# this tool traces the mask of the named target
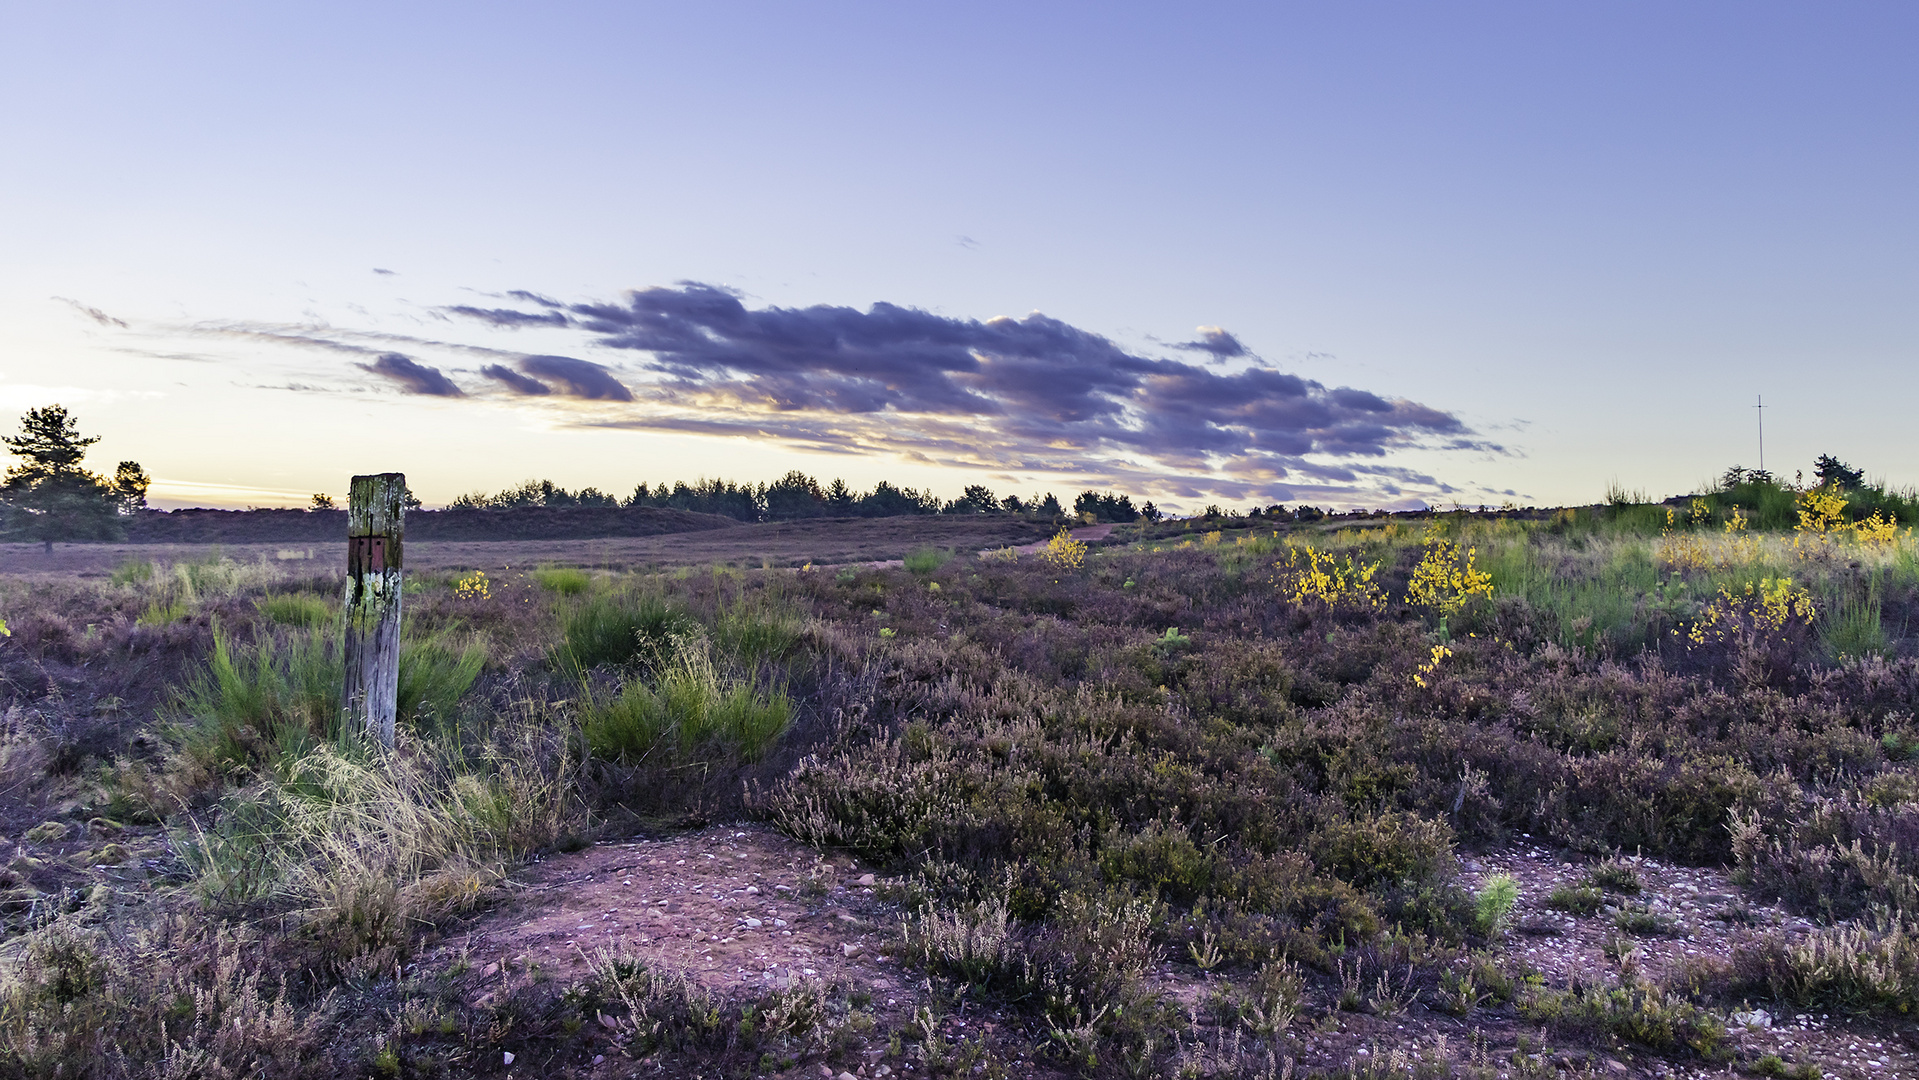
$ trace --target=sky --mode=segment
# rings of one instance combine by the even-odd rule
[[[1919,8],[1891,3],[966,4],[0,4],[0,428],[31,407],[61,402],[101,441],[88,464],[143,463],[158,506],[301,505],[361,472],[401,470],[428,505],[538,477],[625,494],[638,482],[774,479],[792,468],[864,488],[881,479],[950,496],[977,482],[1002,494],[1114,489],[1184,512],[1212,503],[1388,507],[1593,503],[1613,484],[1659,496],[1692,492],[1732,464],[1759,465],[1762,394],[1765,466],[1788,477],[1829,452],[1901,487],[1919,481],[1910,403],[1918,399]]]

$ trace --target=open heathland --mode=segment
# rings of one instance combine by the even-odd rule
[[[1919,597],[1919,548],[1899,524],[1800,492],[1774,529],[1729,493],[1669,507],[1622,505],[1553,513],[1139,522],[1076,538],[992,515],[743,526],[625,543],[662,545],[633,555],[437,561],[410,543],[399,747],[386,752],[341,723],[337,572],[305,559],[170,558],[122,547],[114,565],[0,577],[5,945],[0,945],[0,1076],[1468,1076],[1913,1076],[1912,1015],[1919,1002],[1919,664],[1910,620]],[[706,547],[758,532],[759,549]]]
[[[425,571],[482,569],[492,573],[547,564],[613,569],[638,569],[716,564],[750,568],[899,560],[922,547],[966,552],[1046,540],[1052,527],[1014,516],[956,516],[813,520],[702,528],[635,536],[613,535],[519,539],[508,535],[489,539],[436,539],[413,534],[418,515],[408,518],[408,568]],[[345,527],[342,522],[321,538],[263,542],[252,541],[61,544],[46,554],[38,544],[0,544],[0,574],[107,577],[128,563],[192,564],[209,561],[276,564],[290,576],[338,573],[343,559]]]

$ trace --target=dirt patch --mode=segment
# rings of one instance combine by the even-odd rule
[[[926,1070],[887,1046],[890,1033],[912,1026],[916,1010],[934,1003],[934,1027],[949,1046],[990,1045],[994,1058],[1021,1064],[1020,1076],[1065,1076],[1030,1060],[1035,1037],[1025,1026],[963,1003],[937,1002],[926,978],[886,953],[899,938],[901,906],[884,898],[874,873],[844,855],[824,855],[755,823],[708,827],[666,838],[603,843],[579,852],[548,858],[517,875],[510,900],[449,935],[419,961],[422,970],[467,970],[469,1000],[481,1007],[535,981],[561,988],[587,975],[592,959],[606,955],[638,960],[654,971],[682,973],[729,1000],[749,1000],[810,981],[861,1001],[875,1021],[871,1034],[848,1049],[805,1055],[781,1075],[792,1077],[910,1077]],[[568,1076],[680,1076],[692,1067],[666,1053],[635,1061],[606,1048],[569,1064]]]
[[[1603,907],[1587,915],[1556,910],[1547,904],[1556,889],[1584,886],[1592,864],[1564,861],[1542,846],[1528,845],[1470,858],[1463,864],[1467,880],[1476,887],[1488,876],[1505,872],[1517,880],[1521,892],[1504,952],[1538,971],[1548,986],[1563,989],[1578,983],[1588,986],[1619,985],[1622,970],[1634,970],[1657,981],[1676,975],[1688,964],[1729,960],[1736,948],[1764,933],[1783,931],[1794,938],[1814,931],[1814,924],[1773,906],[1746,902],[1725,869],[1677,866],[1650,859],[1627,860],[1641,882],[1638,893],[1604,892]],[[1827,1077],[1919,1077],[1919,1054],[1912,1045],[1915,1033],[1835,1016],[1758,1007],[1738,1010],[1731,1028],[1733,1044],[1753,1054],[1776,1053],[1786,1060],[1819,1064]],[[1724,1067],[1661,1066],[1675,1076],[1724,1075]],[[1622,929],[1622,916],[1640,932]]]
[[[518,875],[510,900],[445,938],[421,966],[471,968],[471,991],[479,1002],[531,977],[563,986],[586,975],[591,958],[604,953],[638,959],[653,969],[684,973],[718,994],[745,999],[811,979],[870,997],[878,1034],[821,1073],[821,1062],[806,1058],[783,1075],[797,1077],[914,1075],[913,1062],[887,1054],[885,1033],[911,1024],[916,1010],[932,1005],[945,1039],[985,1041],[1022,1076],[1065,1075],[1033,1057],[1040,1036],[1024,1018],[971,1002],[953,1010],[921,973],[888,955],[904,914],[881,878],[844,855],[824,855],[760,825],[736,823],[658,839],[636,838],[549,858]],[[1636,861],[1643,888],[1637,900],[1675,919],[1672,936],[1631,938],[1616,931],[1611,915],[1576,916],[1552,910],[1544,903],[1555,887],[1580,884],[1590,866],[1561,861],[1543,847],[1526,846],[1464,859],[1465,877],[1475,884],[1494,873],[1511,873],[1521,886],[1516,925],[1498,951],[1537,970],[1549,987],[1618,983],[1619,964],[1603,950],[1608,938],[1626,936],[1641,950],[1634,961],[1645,975],[1667,974],[1685,960],[1724,959],[1747,936],[1769,927],[1796,931],[1807,925],[1774,908],[1743,906],[1723,871]],[[1301,1074],[1424,1055],[1486,1066],[1488,1075],[1510,1074],[1518,1054],[1542,1075],[1677,1078],[1726,1076],[1727,1064],[1673,1061],[1631,1046],[1583,1047],[1519,1018],[1510,1007],[1454,1018],[1417,999],[1392,1016],[1342,1012],[1332,1005],[1337,986],[1315,975],[1313,1000],[1282,1038],[1283,1054]],[[1919,1076],[1919,1056],[1896,1028],[1829,1016],[1778,1014],[1733,1024],[1730,1039],[1745,1060],[1766,1052],[1821,1066],[1827,1078]],[[1180,1005],[1191,1021],[1189,1063],[1204,1063],[1208,1039],[1225,1043],[1231,1035],[1207,1017],[1209,999],[1237,988],[1234,980],[1170,957],[1147,975],[1153,987]],[[677,1075],[673,1061],[605,1056],[597,1063],[580,1062],[582,1076]],[[1737,922],[1715,917],[1727,909],[1743,911]]]
[[[536,963],[557,977],[579,977],[592,954],[605,948],[690,974],[711,989],[725,991],[789,985],[804,977],[843,983],[882,994],[899,991],[903,977],[880,949],[897,934],[898,911],[875,898],[874,879],[846,857],[828,858],[755,824],[713,827],[667,839],[601,844],[576,854],[553,857],[528,869],[513,886],[514,899],[480,919],[456,944],[479,964]]]

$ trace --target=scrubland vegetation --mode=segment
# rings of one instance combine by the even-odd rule
[[[415,962],[428,940],[490,903],[521,861],[637,830],[747,817],[880,867],[900,920],[895,953],[928,979],[929,1008],[992,1009],[1045,1067],[1089,1075],[1280,1075],[1305,1036],[1351,1016],[1437,1013],[1522,1024],[1535,1040],[1766,1072],[1797,1065],[1735,1060],[1725,1015],[1752,1004],[1873,1019],[1919,1008],[1919,660],[1911,625],[1919,584],[1911,501],[1865,488],[1798,491],[1745,478],[1672,506],[1630,502],[1536,515],[1452,514],[1278,522],[1266,516],[1133,524],[1094,549],[1063,537],[1037,554],[918,552],[903,567],[633,574],[568,568],[415,576],[408,584],[400,746],[388,754],[340,724],[335,585],[232,564],[127,568],[110,581],[0,583],[0,670],[8,700],[0,767],[10,851],[0,983],[0,1075],[458,1075],[499,1071],[506,1051],[558,1074],[601,1054],[742,1076],[834,1064],[866,1005],[818,985],[726,1001],[633,957],[601,956],[585,981],[473,1001]],[[1669,932],[1656,912],[1633,907],[1639,857],[1732,868],[1747,898],[1799,912],[1810,932],[1757,927],[1733,954],[1652,980],[1620,945],[1615,965],[1578,985],[1550,985],[1506,948],[1518,884],[1463,876],[1461,853],[1496,850],[1522,835],[1591,865],[1582,882],[1536,900],[1576,918],[1613,918],[1624,941]],[[924,1073],[1005,1073],[998,1050],[944,1047],[928,1014],[870,1039]],[[1529,1075],[1522,1054],[1496,1063],[1462,1045],[1459,1056],[1354,1065],[1338,1075]],[[1205,993],[1177,1001],[1146,975],[1168,967]]]

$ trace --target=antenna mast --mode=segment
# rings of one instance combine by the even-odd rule
[[[1759,471],[1764,472],[1763,412],[1763,395],[1757,395],[1755,409],[1758,410],[1759,461]]]

